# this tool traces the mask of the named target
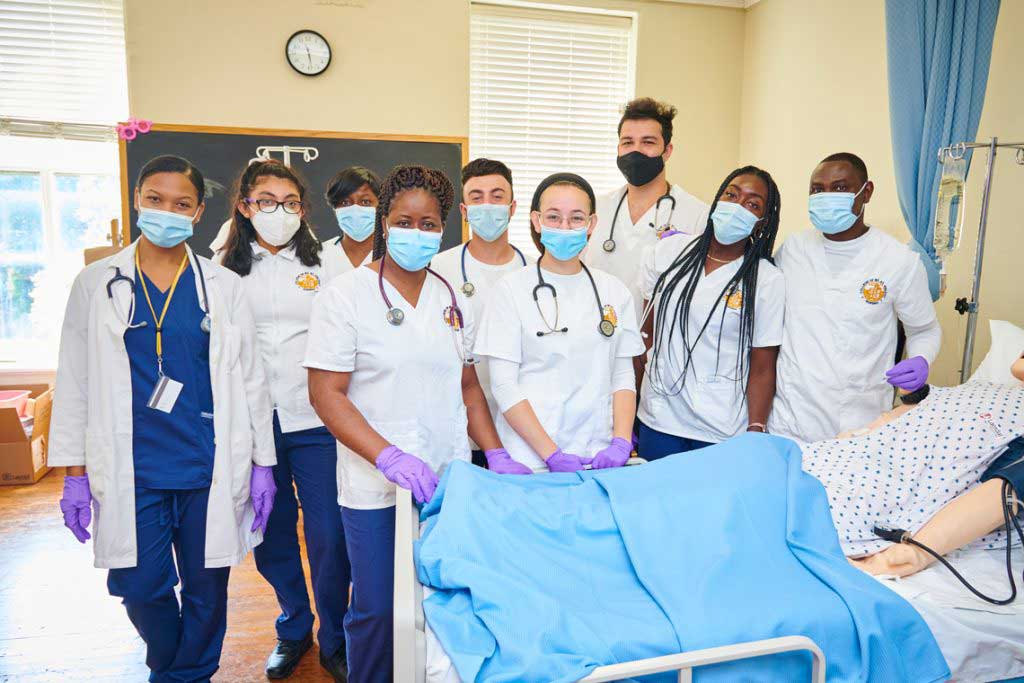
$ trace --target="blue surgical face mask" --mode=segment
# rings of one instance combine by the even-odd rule
[[[730,245],[747,238],[751,235],[756,224],[759,220],[757,216],[737,203],[723,201],[719,201],[711,217],[713,224],[715,238],[721,245]]]
[[[808,205],[811,222],[821,232],[828,235],[840,233],[848,229],[856,222],[860,214],[854,214],[852,209],[856,196],[860,194],[866,186],[866,181],[857,193],[835,192],[820,192],[809,196]]]
[[[441,242],[441,233],[432,233],[413,228],[398,228],[392,227],[388,229],[387,242],[387,252],[399,267],[406,271],[413,272],[421,270],[428,266],[431,260],[438,252]]]
[[[488,242],[492,242],[498,239],[507,229],[510,219],[510,205],[500,204],[488,204],[467,205],[467,219],[474,235]]]
[[[577,256],[587,244],[587,228],[565,229],[545,226],[541,226],[541,242],[547,252],[560,261],[568,261]]]
[[[141,232],[150,242],[159,247],[168,248],[176,246],[189,238],[193,235],[193,216],[149,208],[140,208],[138,217],[137,226]]]
[[[336,208],[335,213],[339,226],[342,232],[356,242],[363,242],[372,234],[376,215],[376,207],[354,205]]]

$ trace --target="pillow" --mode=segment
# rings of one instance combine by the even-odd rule
[[[986,381],[1000,384],[1019,383],[1010,372],[1010,367],[1024,352],[1024,329],[1006,321],[996,320],[990,320],[991,345],[988,353],[968,381]]]

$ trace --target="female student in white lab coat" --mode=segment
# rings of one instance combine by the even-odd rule
[[[317,636],[321,665],[337,679],[344,680],[345,648],[343,621],[347,608],[350,571],[337,497],[335,439],[324,426],[309,402],[306,371],[302,366],[314,297],[326,282],[319,243],[306,221],[308,187],[292,169],[277,160],[255,160],[248,165],[239,178],[230,231],[224,250],[217,254],[223,265],[241,276],[244,291],[255,319],[259,345],[274,408],[273,431],[277,462],[273,472],[278,491],[263,542],[254,552],[257,569],[273,587],[282,611],[275,621],[278,642],[267,660],[266,673],[272,679],[288,677],[312,644],[313,617],[297,537],[298,507],[296,491],[303,510],[303,527],[319,624]]]
[[[785,284],[781,274],[770,259],[779,224],[780,194],[770,174],[751,165],[733,171],[723,182],[713,203],[707,229],[700,235],[674,235],[661,240],[647,256],[642,267],[642,290],[654,313],[643,324],[651,348],[641,386],[638,456],[651,460],[720,442],[744,430],[764,432],[775,393],[775,366],[782,337]]]
[[[270,403],[257,347],[255,326],[238,276],[194,253],[184,244],[203,212],[204,180],[199,171],[185,159],[162,155],[142,168],[134,193],[140,239],[116,254],[86,267],[75,280],[64,318],[50,437],[50,465],[68,467],[60,506],[67,526],[81,543],[90,538],[88,528],[95,508],[95,566],[109,568],[108,590],[122,599],[129,617],[147,646],[146,661],[154,681],[208,681],[217,669],[226,627],[228,573],[262,537],[274,496]],[[181,604],[174,591],[181,577]]]
[[[634,304],[626,285],[612,275],[584,265],[579,258],[596,223],[594,191],[586,180],[574,174],[559,172],[540,182],[531,202],[531,235],[542,255],[536,265],[513,272],[500,280],[487,306],[476,340],[475,353],[489,358],[493,394],[501,411],[497,425],[499,437],[514,459],[530,468],[562,472],[578,470],[589,464],[596,468],[623,466],[629,458],[636,403],[633,357],[645,351],[637,326]]]
[[[452,184],[442,172],[420,166],[399,166],[392,170],[382,185],[374,236],[374,262],[337,277],[328,284],[314,302],[305,365],[309,370],[310,397],[320,417],[341,443],[338,472],[341,511],[352,569],[352,598],[345,624],[348,646],[349,682],[390,681],[392,668],[392,605],[395,485],[410,489],[419,503],[431,500],[440,471],[455,459],[470,460],[468,434],[495,459],[500,446],[487,405],[472,364],[471,350],[475,325],[469,305],[454,287],[427,267],[439,248],[445,219],[455,199]]]
[[[324,285],[336,276],[370,262],[372,255],[374,226],[380,191],[380,179],[372,170],[359,166],[352,166],[337,173],[329,182],[326,192],[326,199],[333,209],[342,235],[325,241],[322,257],[326,276]]]

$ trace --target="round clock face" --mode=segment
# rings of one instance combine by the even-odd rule
[[[314,76],[324,72],[328,67],[331,61],[331,50],[327,40],[317,32],[309,30],[302,30],[293,34],[286,43],[286,55],[289,63],[298,73],[309,76]]]

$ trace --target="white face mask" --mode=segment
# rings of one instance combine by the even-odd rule
[[[266,213],[258,210],[250,220],[261,238],[271,245],[277,247],[284,245],[290,241],[301,225],[301,218],[299,214],[286,213],[283,208],[279,205],[273,213]]]

